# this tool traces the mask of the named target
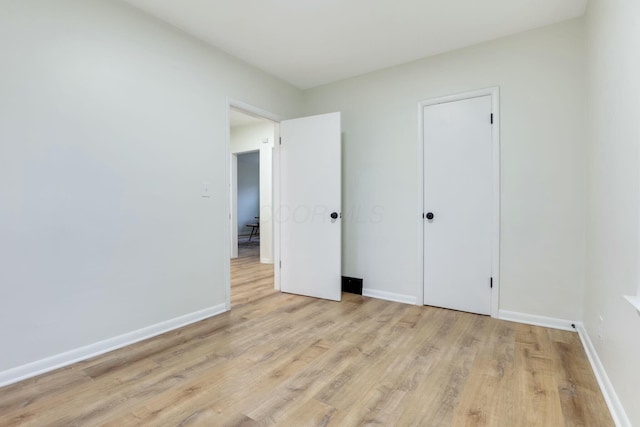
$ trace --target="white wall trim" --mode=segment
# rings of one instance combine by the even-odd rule
[[[274,148],[272,160],[273,164],[272,171],[273,180],[272,193],[273,200],[272,201],[273,212],[279,212],[281,203],[280,200],[280,185],[281,181],[280,172],[280,131],[280,122],[277,122],[275,126]],[[273,222],[273,252],[274,274],[274,290],[281,291],[281,271],[280,267],[281,263],[281,249],[280,245],[281,239],[281,226],[280,221],[276,221],[274,214]]]
[[[215,306],[162,322],[118,336],[114,337],[30,363],[0,372],[0,387],[30,378],[60,368],[101,355],[108,352],[145,340],[219,314],[227,311],[225,304]]]
[[[238,257],[238,228],[237,224],[238,220],[237,206],[238,188],[237,189],[238,159],[236,153],[230,153],[230,184],[228,188],[230,189],[230,212],[229,216],[230,220],[230,258],[234,259]]]
[[[225,179],[224,186],[226,195],[225,200],[225,216],[224,235],[228,237],[227,245],[225,245],[225,259],[231,260],[235,253],[231,248],[233,242],[232,233],[232,203],[236,202],[231,200],[232,188],[232,184],[231,173],[237,173],[237,158],[231,158],[231,108],[234,104],[233,99],[227,98],[227,104],[225,112],[226,116],[225,147]],[[225,293],[225,306],[226,310],[231,310],[231,267],[230,262],[224,262],[223,276]]]
[[[622,404],[617,395],[593,344],[587,331],[582,322],[576,322],[576,328],[596,378],[608,407],[615,424],[618,427],[632,427],[631,423],[626,413]]]
[[[415,305],[417,304],[415,296],[394,293],[367,288],[363,288],[362,294],[363,296],[375,298],[389,301]]]
[[[492,268],[493,286],[491,300],[491,317],[499,318],[500,272],[500,233],[501,193],[500,118],[500,91],[498,86],[429,99],[418,103],[418,180],[418,206],[417,211],[418,231],[417,248],[418,260],[416,304],[424,305],[424,220],[422,216],[424,212],[424,154],[423,109],[427,106],[469,99],[484,96],[491,96],[494,123],[492,135],[493,174],[492,229]]]
[[[569,320],[549,317],[529,314],[504,310],[499,310],[499,319],[509,321],[557,329],[575,332],[577,330],[571,325],[576,325],[577,322]]]

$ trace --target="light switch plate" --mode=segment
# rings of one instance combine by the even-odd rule
[[[209,182],[206,182],[206,181],[202,183],[201,190],[201,197],[205,198],[209,198],[211,197],[210,192],[210,186]]]

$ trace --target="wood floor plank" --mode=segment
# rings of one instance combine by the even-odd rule
[[[454,413],[452,425],[469,426],[486,426],[513,425],[518,421],[509,416],[514,412],[511,407],[513,403],[507,396],[511,396],[508,392],[504,392],[512,379],[511,375],[513,362],[512,344],[515,333],[515,324],[490,320],[487,341],[486,345],[482,347],[474,362],[466,385],[460,398],[460,402]],[[509,400],[504,402],[505,396]]]
[[[0,425],[5,426],[331,426],[608,426],[614,425],[579,339],[575,333],[517,324],[450,310],[401,304],[346,293],[340,303],[275,292],[273,288],[273,266],[259,263],[258,246],[241,248],[239,259],[232,260],[232,310],[154,338],[0,389]]]
[[[566,426],[610,425],[613,421],[609,413],[597,410],[605,404],[596,380],[578,336],[571,332],[548,330],[551,341],[555,368],[561,407]],[[582,381],[578,379],[591,379],[588,381]]]
[[[520,425],[528,426],[545,425],[564,426],[565,424],[562,414],[557,384],[557,376],[554,371],[554,363],[552,356],[551,344],[545,329],[527,325],[518,325],[515,343],[515,361],[517,368],[518,397],[517,405],[527,409],[521,416]]]
[[[25,416],[25,409],[44,401],[44,405],[49,405],[51,396],[58,391],[62,389],[72,389],[78,386],[92,381],[90,377],[74,366],[60,369],[48,374],[39,376],[17,383],[10,385],[0,389],[0,410],[1,418],[6,418],[13,412],[23,417]]]

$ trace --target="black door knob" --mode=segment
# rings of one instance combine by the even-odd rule
[[[434,214],[432,212],[428,212],[426,215],[426,217],[428,220],[432,220],[434,218]]]
[[[335,220],[336,219],[337,219],[339,215],[338,214],[337,212],[332,212],[330,215],[331,218]]]

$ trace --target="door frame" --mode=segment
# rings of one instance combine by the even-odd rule
[[[485,96],[491,96],[493,120],[492,145],[492,227],[492,271],[493,285],[491,299],[491,317],[498,318],[499,313],[500,277],[500,208],[501,186],[500,172],[501,168],[500,159],[500,119],[499,86],[487,88],[428,99],[419,102],[417,107],[418,117],[418,187],[419,191],[417,211],[418,236],[417,240],[418,260],[417,282],[418,284],[416,305],[424,305],[424,197],[424,119],[423,112],[425,107],[445,103],[465,100]]]
[[[225,189],[226,193],[225,202],[225,225],[224,229],[226,238],[225,251],[225,258],[230,261],[232,253],[231,246],[232,241],[231,212],[231,172],[230,109],[235,108],[256,115],[274,122],[276,141],[279,140],[280,129],[279,124],[282,119],[277,115],[239,100],[227,96],[226,100],[225,121],[226,119],[225,151]],[[272,161],[272,169],[273,177],[272,184],[273,188],[272,193],[272,209],[274,212],[273,218],[275,218],[275,211],[279,205],[280,188],[279,151],[279,144],[274,142],[274,149]],[[280,227],[274,219],[273,224],[274,276],[274,286],[276,290],[280,290],[279,274],[280,244]],[[231,267],[230,262],[226,262],[223,274],[225,285],[225,307],[227,311],[231,309]]]

